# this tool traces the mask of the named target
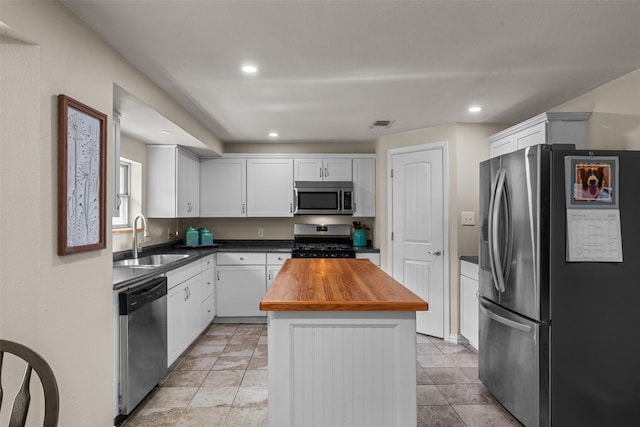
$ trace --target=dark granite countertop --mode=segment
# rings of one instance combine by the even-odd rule
[[[120,267],[113,267],[113,290],[119,290],[140,284],[148,279],[162,275],[168,271],[178,268],[211,254],[219,252],[288,252],[292,251],[293,240],[217,240],[213,246],[190,247],[183,246],[181,241],[172,242],[146,247],[139,254],[140,258],[150,255],[162,253],[188,254],[189,257],[151,269]],[[113,253],[113,262],[131,258],[131,249]],[[378,253],[379,249],[367,245],[367,247],[354,247],[355,253]]]
[[[476,264],[479,264],[479,260],[478,256],[460,256],[460,260],[463,261],[465,261]]]

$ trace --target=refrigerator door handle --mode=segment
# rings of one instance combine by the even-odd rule
[[[495,313],[488,309],[483,301],[480,301],[480,307],[487,316],[488,317],[504,325],[527,333],[531,331],[531,326],[523,324],[517,322],[503,317]]]
[[[501,292],[498,286],[497,269],[495,261],[496,246],[497,242],[494,238],[494,232],[497,226],[496,198],[499,182],[504,170],[500,169],[492,186],[492,189],[489,206],[488,231],[489,236],[488,243],[489,248],[488,252],[489,260],[493,282],[496,291]]]
[[[499,240],[500,208],[502,204],[503,197],[507,198],[504,193],[506,171],[502,168],[499,173],[495,193],[495,197],[490,225],[491,226],[490,241],[493,241],[491,248],[493,263],[492,273],[496,284],[500,292],[505,292],[505,273],[502,261],[506,261],[506,266],[510,262],[508,254],[510,251],[504,252],[505,248],[500,246],[510,246],[508,243],[510,239],[510,227],[507,223],[506,245],[501,245]],[[510,222],[508,204],[507,202],[505,205],[507,211],[506,220]],[[503,255],[507,255],[504,260]]]
[[[534,307],[539,307],[538,294],[539,296],[538,287],[538,279],[537,274],[538,270],[537,263],[538,263],[537,258],[536,245],[537,247],[536,235],[534,225],[534,206],[532,198],[533,198],[533,181],[531,173],[531,168],[530,161],[534,154],[530,154],[532,147],[527,147],[525,153],[525,165],[527,189],[527,196],[529,219],[529,228],[531,243],[532,254],[531,258],[532,262],[533,282],[534,290],[533,294],[534,296]]]

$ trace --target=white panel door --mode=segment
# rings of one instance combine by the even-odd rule
[[[443,190],[443,149],[436,149],[396,154],[392,155],[392,168],[393,172],[392,187],[392,276],[416,294],[428,302],[429,310],[417,312],[416,325],[418,332],[438,337],[444,338],[444,259],[443,253],[444,243]]]

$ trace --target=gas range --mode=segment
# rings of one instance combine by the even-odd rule
[[[355,258],[355,254],[350,237],[351,231],[350,225],[342,224],[329,225],[315,224],[294,224],[294,242],[292,250],[292,258]]]

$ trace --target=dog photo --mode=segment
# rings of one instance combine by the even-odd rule
[[[608,202],[612,200],[611,166],[609,163],[586,163],[582,162],[575,165],[575,175],[574,200],[581,201],[597,201]]]

